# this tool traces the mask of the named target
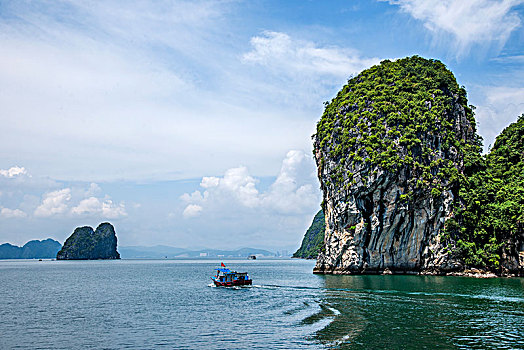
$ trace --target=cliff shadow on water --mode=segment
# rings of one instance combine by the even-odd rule
[[[322,209],[325,216],[324,240],[316,250],[318,257],[314,272],[334,274],[393,273],[448,274],[489,273],[500,275],[523,275],[524,271],[524,146],[524,116],[520,118],[499,136],[490,154],[482,156],[482,139],[477,133],[473,106],[468,105],[466,90],[458,84],[452,73],[439,61],[415,56],[395,61],[384,61],[349,80],[333,100],[325,105],[325,110],[313,136],[314,150],[323,197]],[[312,257],[316,252],[308,252],[305,257]],[[308,242],[313,242],[316,237],[308,237]]]

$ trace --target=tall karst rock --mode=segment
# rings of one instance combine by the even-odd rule
[[[465,156],[469,151],[480,153],[481,141],[476,132],[474,113],[468,104],[465,89],[458,85],[452,73],[439,61],[415,56],[395,61],[384,61],[349,80],[336,97],[327,104],[314,136],[314,153],[324,199],[323,208],[326,219],[324,246],[319,255],[314,273],[380,273],[386,271],[440,273],[464,269],[461,260],[451,253],[457,244],[452,236],[443,234],[445,222],[461,207],[459,197],[459,178],[465,170]]]
[[[113,226],[109,223],[101,223],[94,232],[90,226],[80,227],[76,228],[72,235],[68,237],[63,246],[57,255],[57,260],[84,260],[107,259],[120,259],[120,255],[117,251],[117,237]]]

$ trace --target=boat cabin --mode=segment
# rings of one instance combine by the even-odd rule
[[[252,281],[249,277],[248,272],[239,272],[233,271],[224,267],[225,268],[220,268],[214,270],[217,271],[216,276],[212,277],[213,282],[217,286],[232,286],[251,285]]]

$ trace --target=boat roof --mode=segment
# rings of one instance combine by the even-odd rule
[[[243,272],[231,271],[230,269],[224,268],[218,268],[214,270],[221,272],[225,274],[225,273],[236,274],[247,274],[247,272]]]
[[[225,268],[218,268],[214,270],[219,271],[225,273],[230,273],[234,272],[229,269]]]

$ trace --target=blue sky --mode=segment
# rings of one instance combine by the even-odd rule
[[[0,1],[0,242],[22,244],[28,240],[51,237],[62,241],[78,226],[110,221],[115,224],[121,245],[147,245],[164,244],[182,247],[213,247],[222,248],[252,246],[273,249],[296,249],[321,200],[311,154],[311,138],[325,102],[333,97],[349,77],[382,60],[418,55],[443,61],[467,89],[470,103],[475,105],[480,134],[484,137],[486,150],[498,133],[524,111],[524,0],[490,1],[486,0],[294,1],[250,1]]]

